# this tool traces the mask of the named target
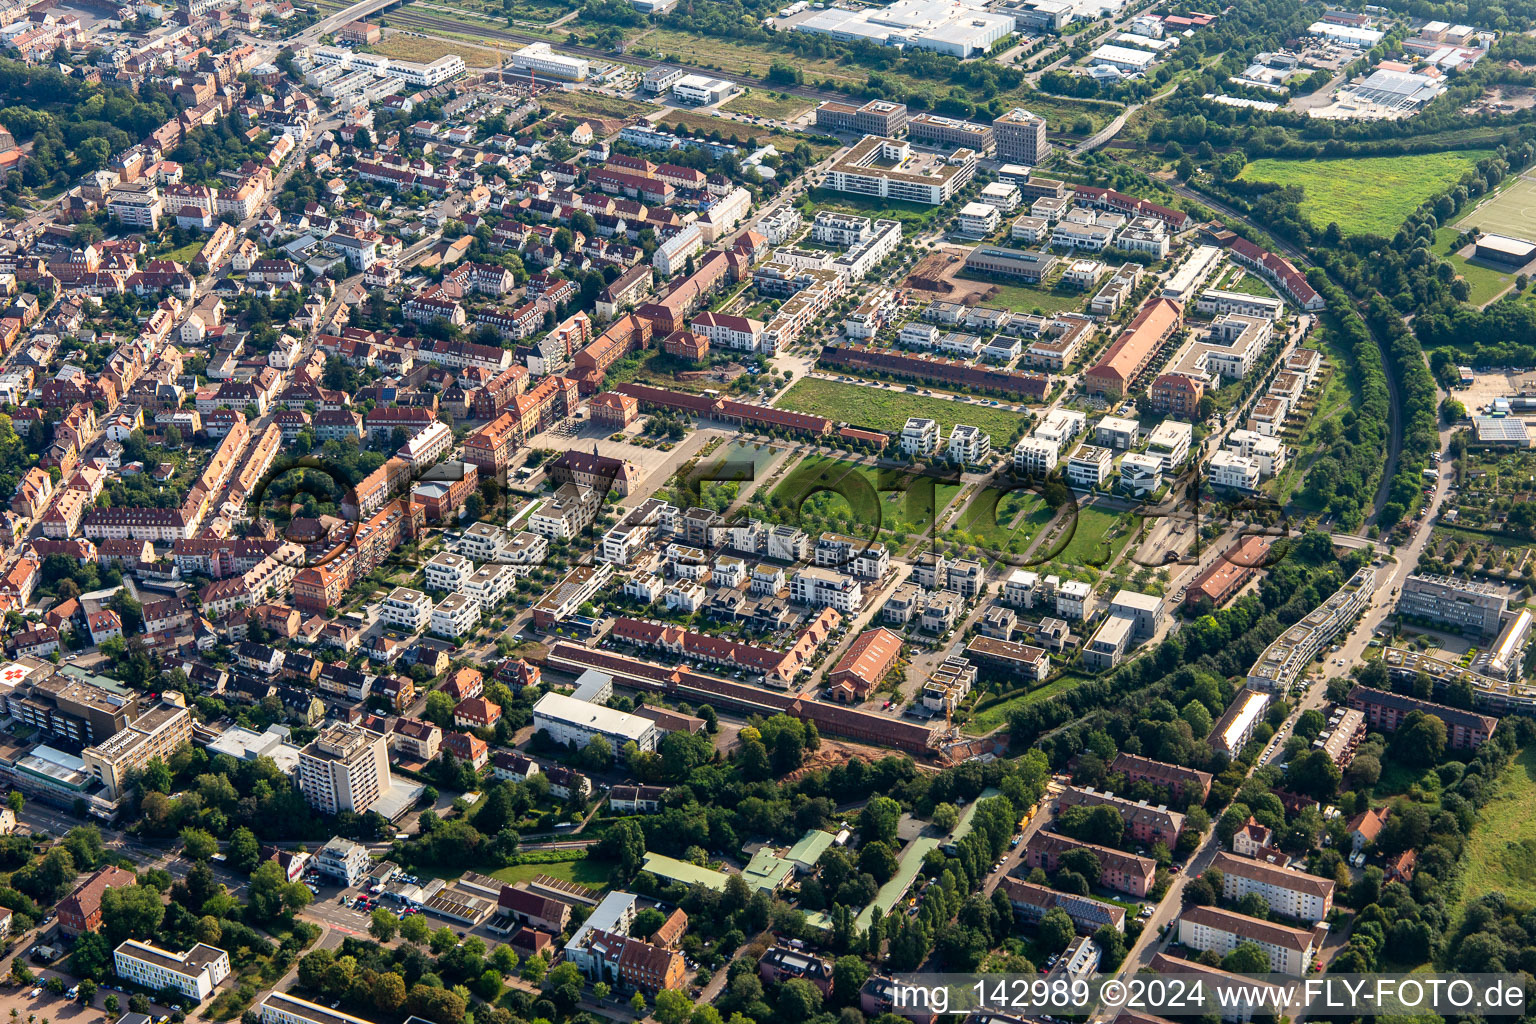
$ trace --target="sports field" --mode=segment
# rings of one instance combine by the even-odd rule
[[[1486,233],[1498,233],[1527,239],[1536,240],[1536,180],[1521,176],[1496,193],[1466,211],[1453,223],[1458,230],[1475,227]]]
[[[1270,182],[1303,188],[1302,213],[1318,228],[1335,221],[1346,234],[1373,234],[1390,237],[1421,203],[1452,186],[1481,159],[1492,154],[1488,150],[1467,150],[1397,156],[1300,160],[1260,159],[1246,165],[1240,176],[1241,180]]]

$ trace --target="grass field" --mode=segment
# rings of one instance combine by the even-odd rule
[[[467,67],[474,68],[494,67],[497,61],[495,51],[436,37],[399,34],[393,34],[379,43],[366,47],[367,52],[373,52],[397,59],[429,63],[451,53],[461,57]]]
[[[971,424],[990,434],[994,447],[1000,447],[1010,442],[1023,422],[1023,416],[1008,409],[957,402],[935,396],[926,396],[880,388],[869,388],[842,382],[805,378],[794,383],[775,403],[779,407],[816,415],[883,432],[898,433],[910,417],[926,417],[938,421],[945,435],[955,423]]]
[[[1491,154],[1486,149],[1398,156],[1307,160],[1261,159],[1248,164],[1240,176],[1242,180],[1271,182],[1285,186],[1300,186],[1305,194],[1300,208],[1305,216],[1319,228],[1335,221],[1346,234],[1367,233],[1391,237],[1409,214],[1427,199],[1454,185],[1478,160]]]
[[[1324,354],[1330,370],[1315,407],[1302,430],[1296,449],[1312,454],[1291,460],[1270,485],[1272,495],[1284,505],[1302,485],[1306,470],[1323,448],[1322,433],[1334,429],[1324,425],[1337,421],[1348,411],[1358,407],[1360,399],[1357,382],[1349,372],[1350,356],[1342,347],[1330,317],[1324,315],[1320,319],[1314,346]],[[1342,423],[1335,423],[1336,427],[1342,428]]]
[[[956,275],[956,280],[997,287],[997,292],[985,301],[988,306],[1001,306],[1016,312],[1038,312],[1046,314],[1081,310],[1092,292],[1075,289],[1061,289],[1050,287],[1038,287],[1022,284],[1007,284],[982,279],[961,273]]]
[[[540,97],[540,103],[562,114],[620,119],[652,113],[661,108],[654,105],[586,91],[571,91],[547,93]]]
[[[1050,520],[1053,514],[1036,492],[1024,488],[1006,492],[994,487],[979,489],[967,505],[952,521],[946,534],[951,537],[958,533],[963,533],[981,547],[1000,552],[1022,555],[1030,542]]]
[[[1086,681],[1086,677],[1066,673],[1057,679],[1030,691],[1018,694],[976,713],[960,727],[965,734],[980,736],[1006,725],[1011,711],[1064,692]]]
[[[580,860],[551,863],[514,865],[491,872],[491,876],[510,884],[531,880],[540,875],[546,875],[559,879],[596,888],[607,888],[613,865],[609,862],[588,858]]]
[[[937,516],[959,494],[960,485],[935,482],[931,477],[903,477],[892,471],[878,471],[872,467],[812,454],[801,461],[773,490],[771,499],[787,503],[798,512],[804,528],[813,533],[830,526],[843,525],[841,532],[872,539],[879,533],[887,535],[928,534]]]
[[[802,97],[760,89],[753,89],[721,105],[721,109],[745,115],[771,118],[779,120],[790,120],[802,114],[810,107],[810,103]]]
[[[1133,527],[1120,524],[1118,515],[1090,507],[1078,508],[1076,524],[1070,539],[1052,559],[1084,566],[1105,567],[1126,546],[1134,532]]]
[[[821,210],[856,214],[874,219],[890,219],[900,222],[908,234],[927,227],[935,217],[938,207],[892,199],[866,198],[826,189],[813,189],[797,204],[808,219]]]
[[[1525,749],[1510,765],[1501,779],[1496,795],[1479,813],[1462,858],[1462,885],[1456,913],[1466,902],[1493,891],[1501,891],[1511,903],[1530,907],[1536,904],[1536,816],[1531,813],[1536,804],[1536,745]]]
[[[1479,306],[1487,304],[1508,288],[1514,281],[1517,272],[1505,272],[1485,264],[1475,263],[1459,255],[1450,255],[1447,260],[1467,282],[1469,286],[1468,303]]]

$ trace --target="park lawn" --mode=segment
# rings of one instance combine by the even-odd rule
[[[997,288],[996,293],[986,299],[986,306],[1001,306],[1015,312],[1050,314],[1061,312],[1080,311],[1091,293],[1083,290],[1035,286],[1017,283],[1006,283],[974,276],[962,272],[955,275],[954,279]]]
[[[941,483],[930,477],[907,478],[900,469],[882,471],[873,467],[820,455],[808,455],[773,490],[772,497],[789,502],[801,512],[810,526],[822,527],[820,520],[846,519],[854,527],[853,534],[874,538],[877,532],[892,536],[931,533],[936,518],[954,499],[962,488],[957,484]]]
[[[775,92],[763,89],[753,89],[721,105],[721,109],[750,116],[766,117],[779,120],[792,120],[810,108],[810,103],[803,98],[791,94]]]
[[[1130,527],[1118,527],[1120,515],[1091,507],[1078,507],[1075,529],[1066,545],[1052,560],[1099,568],[1107,566],[1126,545],[1134,532]]]
[[[1023,422],[1023,415],[1003,407],[984,406],[906,392],[814,378],[802,378],[781,395],[775,403],[778,407],[815,415],[886,433],[899,434],[909,417],[922,417],[937,420],[946,436],[955,423],[974,425],[990,435],[995,448],[1010,443]]]
[[[1452,919],[1457,920],[1467,901],[1494,891],[1502,892],[1512,905],[1536,906],[1536,816],[1531,813],[1536,804],[1536,745],[1523,750],[1504,772],[1495,795],[1478,813],[1478,819],[1468,839],[1462,863],[1461,889]]]
[[[1334,221],[1347,234],[1374,234],[1390,238],[1408,216],[1426,200],[1451,187],[1481,159],[1491,154],[1486,149],[1383,157],[1335,158],[1297,160],[1268,158],[1250,162],[1239,176],[1242,180],[1269,182],[1284,186],[1300,186],[1304,193],[1300,211],[1319,229]]]
[[[1087,677],[1065,672],[1060,677],[1032,690],[1014,695],[972,715],[961,727],[961,731],[969,735],[981,736],[1007,725],[1008,715],[1014,710],[1060,694],[1086,681]]]
[[[196,257],[205,244],[206,239],[198,239],[162,254],[158,259],[187,263]]]
[[[821,188],[809,191],[799,204],[801,211],[809,216],[822,210],[854,214],[871,218],[896,220],[903,225],[904,231],[908,235],[931,226],[939,207],[892,199],[868,198]]]
[[[1053,513],[1038,493],[1024,488],[1008,491],[993,487],[979,489],[968,504],[951,522],[948,533],[962,532],[968,535],[982,548],[1022,556],[1032,540],[1052,518]]]
[[[1514,272],[1506,273],[1485,265],[1476,264],[1459,255],[1449,255],[1446,260],[1456,268],[1458,274],[1466,280],[1469,286],[1468,303],[1477,306],[1482,306],[1492,301],[1512,284],[1516,276]]]
[[[613,865],[609,862],[590,858],[550,863],[535,863],[515,865],[498,869],[490,873],[493,877],[510,884],[532,880],[539,875],[546,875],[562,880],[601,889],[608,888]]]
[[[474,68],[494,67],[498,62],[495,51],[433,36],[425,36],[394,34],[379,43],[365,47],[366,51],[381,54],[395,59],[429,63],[441,57],[452,54],[460,56],[467,67]]]

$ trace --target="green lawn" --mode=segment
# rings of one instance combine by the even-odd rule
[[[1004,492],[994,486],[977,490],[967,506],[952,520],[946,535],[952,538],[958,533],[965,534],[980,547],[1022,556],[1030,542],[1050,520],[1053,513],[1034,490],[1022,489]]]
[[[491,872],[491,876],[510,884],[531,880],[540,875],[546,875],[566,881],[598,888],[607,888],[613,866],[610,862],[588,859],[539,864],[524,864],[501,868]]]
[[[1320,320],[1313,346],[1322,352],[1330,368],[1323,371],[1327,376],[1315,406],[1302,431],[1296,449],[1305,454],[1291,460],[1270,485],[1270,492],[1283,505],[1302,487],[1306,470],[1343,427],[1341,416],[1359,405],[1358,383],[1349,372],[1350,358],[1340,345],[1338,335],[1329,316],[1325,315]]]
[[[1275,292],[1264,280],[1257,275],[1245,271],[1235,282],[1225,285],[1226,290],[1246,294],[1264,297],[1275,297]]]
[[[1528,907],[1536,904],[1536,814],[1531,813],[1536,804],[1536,745],[1525,749],[1506,769],[1494,798],[1481,809],[1462,858],[1462,881],[1457,910],[1467,902],[1493,891],[1501,891],[1511,903]]]
[[[905,234],[911,235],[915,230],[926,228],[935,217],[938,207],[919,203],[890,199],[868,198],[822,188],[811,190],[798,205],[808,219],[817,212],[828,210],[866,216],[872,219],[891,219],[903,224]]]
[[[1460,255],[1449,255],[1447,260],[1467,282],[1469,286],[1468,302],[1473,305],[1481,306],[1489,302],[1510,286],[1516,276],[1515,272],[1504,272],[1485,265],[1475,264]]]
[[[961,731],[969,735],[984,735],[1007,724],[1008,716],[1013,710],[1062,693],[1086,681],[1086,677],[1067,673],[1035,689],[1017,694],[976,713],[961,726]]]
[[[790,120],[805,112],[811,104],[802,97],[755,88],[721,105],[721,109],[750,116],[766,117],[779,120]]]
[[[1016,312],[1049,314],[1053,313],[1080,311],[1092,292],[1068,288],[1040,287],[1023,284],[1009,284],[973,276],[962,272],[954,276],[957,281],[974,282],[979,285],[995,288],[996,292],[985,300],[986,304],[993,307],[1001,306]]]
[[[206,240],[199,238],[180,247],[168,251],[162,254],[158,259],[174,261],[185,264],[195,258],[201,250]]]
[[[1318,228],[1335,221],[1346,234],[1370,233],[1391,238],[1403,221],[1424,201],[1450,187],[1491,151],[1470,150],[1385,157],[1341,158],[1294,160],[1265,158],[1248,164],[1240,175],[1241,180],[1271,182],[1284,186],[1299,186],[1304,190],[1301,212]]]
[[[1091,507],[1080,507],[1077,511],[1076,525],[1067,543],[1053,556],[1052,560],[1100,568],[1105,567],[1125,547],[1133,533],[1133,526],[1119,525],[1120,515]]]
[[[1006,408],[951,401],[945,398],[813,378],[803,378],[792,385],[775,403],[778,407],[816,415],[878,431],[899,434],[909,417],[924,417],[937,420],[945,436],[956,423],[974,425],[990,435],[995,449],[1009,444],[1023,423],[1023,415]]]
[[[811,454],[792,470],[773,491],[770,500],[789,507],[804,529],[813,534],[826,529],[872,539],[879,533],[891,536],[929,533],[936,516],[952,502],[960,490],[959,485],[936,482],[932,477],[908,476],[897,470],[880,471],[873,467]]]

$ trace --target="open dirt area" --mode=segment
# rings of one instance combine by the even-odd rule
[[[956,279],[956,275],[964,269],[967,249],[935,249],[915,266],[904,283],[904,287],[925,293],[925,297],[974,305],[979,304],[998,292],[998,286]]]
[[[1521,371],[1507,373],[1502,371],[1474,374],[1474,383],[1469,388],[1453,387],[1450,392],[1451,396],[1462,403],[1471,415],[1486,407],[1496,398],[1504,398],[1519,394],[1536,392],[1536,371]]]

